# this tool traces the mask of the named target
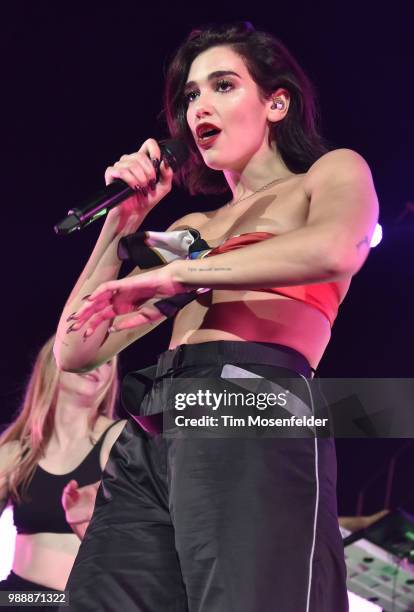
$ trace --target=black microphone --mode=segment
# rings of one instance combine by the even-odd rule
[[[70,209],[65,218],[54,226],[54,231],[59,235],[65,235],[85,227],[102,216],[106,215],[108,211],[136,192],[121,180],[116,179],[90,199],[81,207]],[[161,158],[166,160],[174,172],[185,162],[189,154],[188,148],[183,142],[176,139],[171,139],[160,142]],[[159,167],[157,173],[156,181],[159,181]]]

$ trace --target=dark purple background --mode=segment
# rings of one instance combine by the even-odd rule
[[[266,29],[281,38],[306,70],[319,91],[325,136],[337,147],[349,147],[361,153],[370,164],[380,200],[384,240],[355,279],[335,325],[333,337],[319,370],[320,376],[391,377],[412,376],[413,327],[412,322],[414,214],[396,222],[407,201],[414,200],[412,143],[414,139],[412,64],[412,16],[406,4],[385,5],[327,1],[315,7],[314,2],[253,4],[255,8],[239,3],[172,3],[114,2],[76,5],[51,2],[21,3],[2,10],[0,45],[1,49],[3,176],[2,185],[3,305],[1,386],[3,391],[1,422],[6,423],[18,407],[36,350],[54,330],[64,301],[78,276],[99,232],[99,223],[68,237],[56,237],[52,228],[67,210],[101,187],[105,168],[125,153],[134,152],[146,138],[166,135],[162,125],[158,125],[164,69],[174,50],[191,28],[209,21],[250,20],[259,29]],[[338,441],[340,512],[353,513],[358,489],[387,464],[391,455],[401,447],[403,440]],[[161,230],[184,213],[220,205],[224,199],[189,198],[184,191],[175,190],[147,219],[143,228]],[[122,354],[123,371],[148,365],[167,347],[171,323],[165,323]],[[393,505],[400,504],[414,512],[411,472],[414,451],[411,447],[400,462]],[[367,497],[366,511],[381,509],[385,475],[380,475]]]

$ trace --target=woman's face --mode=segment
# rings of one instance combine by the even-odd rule
[[[219,170],[231,169],[240,171],[254,154],[262,148],[267,147],[268,119],[268,104],[260,98],[258,87],[250,75],[242,57],[226,46],[216,46],[205,51],[195,58],[190,68],[184,93],[187,101],[187,121],[199,150],[207,166]],[[202,139],[198,130],[206,123],[220,130],[218,134]]]
[[[81,397],[88,403],[96,399],[101,400],[108,387],[111,378],[113,365],[111,361],[108,362],[89,372],[81,374],[61,371],[59,375],[59,389],[74,396]]]

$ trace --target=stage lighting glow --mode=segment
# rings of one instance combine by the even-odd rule
[[[15,543],[16,531],[13,521],[13,514],[11,506],[9,506],[4,511],[0,518],[0,540],[1,544],[0,565],[0,580],[5,579],[9,573],[12,567]]]
[[[382,612],[382,608],[379,606],[367,600],[366,600],[352,592],[348,591],[349,608],[349,612]]]
[[[383,232],[382,227],[381,225],[377,223],[371,240],[371,248],[377,246],[381,241],[383,236]]]

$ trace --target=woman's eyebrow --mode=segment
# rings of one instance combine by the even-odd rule
[[[241,79],[240,75],[233,71],[229,70],[221,70],[219,71],[215,71],[209,74],[207,78],[209,82],[217,78],[227,76],[235,76]],[[189,81],[185,84],[184,91],[185,92],[198,84],[197,83],[196,81]]]

